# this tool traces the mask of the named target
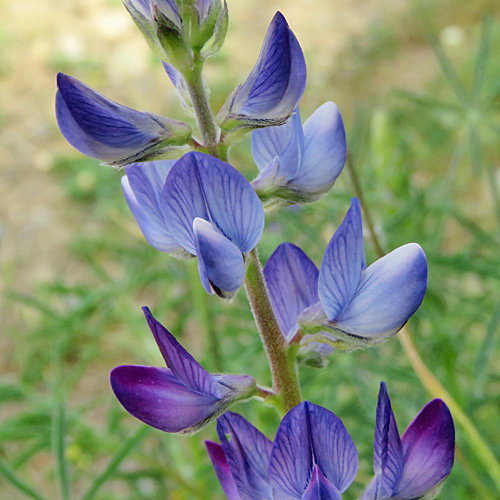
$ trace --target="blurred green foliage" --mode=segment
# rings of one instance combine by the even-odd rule
[[[58,280],[39,286],[35,294],[22,294],[13,284],[6,300],[20,312],[23,325],[4,333],[15,342],[11,363],[17,367],[18,379],[0,380],[0,471],[15,486],[11,498],[81,498],[85,500],[155,500],[220,499],[224,498],[204,450],[203,439],[216,439],[213,424],[193,437],[170,436],[147,428],[128,415],[104,386],[110,369],[119,364],[164,364],[139,308],[146,304],[207,369],[252,374],[263,384],[271,383],[265,356],[243,292],[230,304],[201,293],[195,262],[180,262],[158,252],[144,243],[122,196],[119,181],[120,174],[89,159],[59,158],[51,173],[64,187],[68,203],[78,208],[87,222],[85,232],[75,227],[70,250],[87,271],[83,280]],[[455,65],[436,36],[429,39],[440,69],[423,93],[405,90],[371,98],[347,116],[349,146],[381,241],[389,251],[412,240],[421,244],[429,259],[429,287],[426,300],[409,325],[421,355],[476,426],[496,456],[500,458],[500,366],[498,362],[500,326],[500,203],[499,199],[500,87],[500,23],[491,19],[472,24],[466,34],[473,42]],[[359,449],[361,462],[358,477],[344,497],[348,500],[356,499],[372,473],[372,445],[377,391],[381,379],[387,383],[401,431],[429,399],[395,338],[379,347],[351,353],[335,353],[324,371],[302,366],[300,372],[304,397],[331,410],[341,417]],[[283,210],[268,217],[260,251],[264,262],[280,242],[287,241],[300,245],[319,266],[326,244],[341,220],[353,193],[346,171],[331,192],[315,204]],[[498,499],[498,492],[458,427],[456,465],[439,499]],[[368,34],[362,50],[354,44],[349,50],[356,61],[375,60],[363,70],[366,76],[378,61],[394,57],[405,42],[397,28],[388,26]],[[279,422],[274,411],[253,400],[234,408],[272,438]],[[256,173],[248,153],[248,140],[233,151],[232,162],[250,178]],[[209,337],[216,334],[222,358],[215,360]],[[367,260],[371,263],[376,257],[367,235]],[[215,88],[215,101],[227,92]],[[59,70],[66,63],[53,59]],[[417,19],[424,24],[427,10]]]

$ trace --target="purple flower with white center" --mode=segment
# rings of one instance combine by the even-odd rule
[[[272,442],[241,416],[235,413],[227,412],[217,420],[217,431],[221,444],[206,441],[206,446],[217,476],[228,500],[273,500],[273,494],[271,485],[269,481],[268,472],[269,461],[272,447]]]
[[[339,347],[343,346],[349,348],[378,343],[398,332],[419,307],[425,295],[427,284],[427,261],[422,249],[417,243],[411,243],[398,248],[366,268],[360,202],[353,197],[349,210],[342,223],[329,242],[319,270],[301,249],[289,243],[280,245],[265,264],[264,271],[273,307],[285,338],[290,342],[300,327],[304,333],[313,333],[303,338],[303,344],[310,342],[326,342]]]
[[[168,230],[177,243],[189,253],[198,257],[198,269],[203,286],[208,293],[216,292],[220,297],[231,298],[243,283],[246,269],[244,255],[249,252],[257,245],[263,230],[265,217],[260,200],[245,177],[230,165],[211,156],[201,153],[191,152],[176,162],[167,177],[161,197],[162,211]]]
[[[152,315],[146,306],[143,310],[151,330],[168,367],[164,368],[125,365],[116,367],[110,374],[110,380],[113,391],[124,408],[135,417],[147,424],[165,432],[187,434],[196,431],[223,413],[235,401],[251,397],[255,390],[255,381],[251,376],[221,375],[210,375]]]
[[[340,500],[342,492],[346,490],[355,478],[358,466],[358,455],[355,445],[340,419],[330,411],[306,401],[298,405],[287,413],[279,426],[270,455],[269,470],[270,483],[277,492],[291,499],[304,500]]]
[[[381,382],[377,408],[374,447],[374,468],[375,476],[359,500],[413,500],[419,498],[432,499],[437,495],[441,486],[450,473],[454,462],[455,433],[453,420],[449,409],[441,399],[435,399],[424,406],[400,438],[399,433],[385,384]]]
[[[190,126],[181,122],[170,120],[151,113],[137,111],[113,102],[72,77],[59,73],[57,77],[58,90],[56,96],[56,116],[59,127],[64,137],[75,149],[88,156],[99,159],[111,165],[120,166],[139,161],[162,157],[178,157],[185,149],[184,144],[189,140],[192,131]]]
[[[240,85],[230,97],[219,114],[219,121],[223,130],[227,132],[242,128],[244,132],[249,129],[284,124],[297,106],[305,90],[306,78],[306,66],[301,47],[282,14],[277,11],[267,31],[263,45],[257,62],[244,84]]]
[[[285,125],[255,130],[252,134],[252,151],[254,160],[261,173],[252,183],[254,188],[267,206],[289,205],[295,203],[314,201],[326,193],[331,188],[343,169],[346,157],[346,137],[342,118],[337,106],[332,102],[327,102],[318,108],[302,126],[298,107],[290,120]]]

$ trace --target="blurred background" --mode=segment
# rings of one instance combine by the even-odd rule
[[[192,437],[170,436],[147,428],[125,412],[111,394],[108,371],[118,364],[164,364],[139,308],[145,304],[209,371],[249,373],[268,385],[271,377],[243,291],[231,304],[204,294],[200,286],[195,261],[180,262],[147,246],[123,198],[120,185],[121,173],[73,151],[58,132],[53,112],[56,71],[68,73],[112,99],[127,106],[185,120],[170,82],[119,0],[15,1],[0,0],[0,354],[0,495],[1,499],[175,500],[224,498],[204,450],[203,439],[215,439],[214,424]],[[500,176],[500,4],[493,0],[315,0],[229,0],[230,26],[224,49],[206,65],[215,112],[254,66],[268,23],[277,9],[282,11],[302,45],[308,66],[308,84],[301,108],[303,120],[328,99],[337,103],[344,117],[353,165],[357,169],[378,237],[387,251],[414,240],[422,245],[429,259],[429,289],[424,303],[409,325],[415,344],[433,373],[444,385],[492,452],[490,456],[457,424],[457,461],[439,499],[496,499],[500,497],[500,361]],[[401,432],[432,395],[426,392],[396,337],[376,349],[334,354],[327,369],[300,368],[304,397],[339,414],[358,447],[361,461],[358,477],[343,498],[355,500],[372,474],[372,440],[379,381],[386,381]],[[298,244],[319,265],[325,246],[341,220],[354,193],[349,173],[345,170],[330,193],[314,205],[283,210],[269,218],[260,249],[264,261],[283,240]],[[233,407],[272,438],[278,424],[278,416],[255,400]],[[247,139],[232,151],[231,162],[251,180],[256,174]],[[367,261],[372,263],[377,254],[366,233]],[[209,338],[216,334],[222,356],[216,360]]]

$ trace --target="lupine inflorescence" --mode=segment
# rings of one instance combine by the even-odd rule
[[[398,332],[421,305],[427,286],[427,263],[424,251],[416,242],[403,245],[370,265],[366,264],[360,201],[356,197],[327,246],[319,269],[300,248],[289,242],[278,246],[262,270],[256,248],[264,229],[265,213],[291,205],[314,202],[329,191],[342,171],[346,158],[346,138],[341,114],[333,102],[324,103],[302,124],[298,106],[306,86],[306,67],[301,47],[282,14],[278,12],[270,23],[257,61],[245,82],[237,87],[217,114],[212,113],[202,70],[206,59],[220,51],[227,30],[228,8],[221,0],[124,0],[125,6],[161,61],[185,108],[196,117],[199,130],[194,136],[191,125],[117,104],[68,75],[57,75],[56,116],[63,135],[80,152],[126,170],[121,182],[125,198],[148,243],[160,251],[182,258],[196,257],[201,284],[206,291],[230,300],[244,284],[272,370],[273,388],[265,391],[250,375],[209,374],[144,307],[145,317],[168,367],[120,366],[111,371],[111,387],[126,411],[151,426],[169,433],[193,433],[216,418],[220,443],[205,443],[218,478],[229,500],[339,499],[355,478],[358,467],[358,455],[354,441],[336,414],[301,398],[296,365],[300,361],[323,367],[333,350],[347,350],[379,344]],[[433,498],[452,469],[454,455],[454,424],[446,403],[437,399],[427,404],[400,437],[385,384],[381,383],[376,417],[373,478],[360,498],[364,500]],[[227,411],[233,403],[258,396],[274,405],[284,415],[273,442],[238,414]],[[227,159],[229,147],[252,131],[252,153],[259,172],[251,184]]]

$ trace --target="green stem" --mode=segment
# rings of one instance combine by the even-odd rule
[[[411,337],[407,325],[399,331],[398,336],[406,356],[415,372],[425,388],[434,397],[440,398],[445,401],[456,420],[462,427],[469,442],[476,455],[500,492],[500,464],[495,456],[474,425],[451,395],[427,366],[420,355]],[[368,216],[369,212],[362,195],[362,188],[353,162],[350,157],[347,166],[351,173],[356,194],[360,201],[366,219],[371,220]],[[383,257],[385,253],[371,224],[368,224],[372,240],[379,258]]]
[[[9,465],[0,457],[0,472],[6,481],[12,485],[13,487],[22,492],[27,496],[35,500],[46,500],[46,499],[33,490],[29,485],[19,478]]]
[[[245,281],[245,287],[252,310],[270,365],[273,383],[273,390],[280,397],[282,409],[286,412],[301,402],[300,388],[294,359],[289,359],[286,343],[272,308],[257,250],[255,247],[247,256],[249,260]]]
[[[204,62],[198,54],[193,63],[191,70],[188,74],[184,75],[195,113],[197,121],[202,138],[203,145],[208,151],[212,155],[216,157],[220,156],[217,148],[219,141],[219,132],[216,126],[203,79],[203,75],[202,71]]]

